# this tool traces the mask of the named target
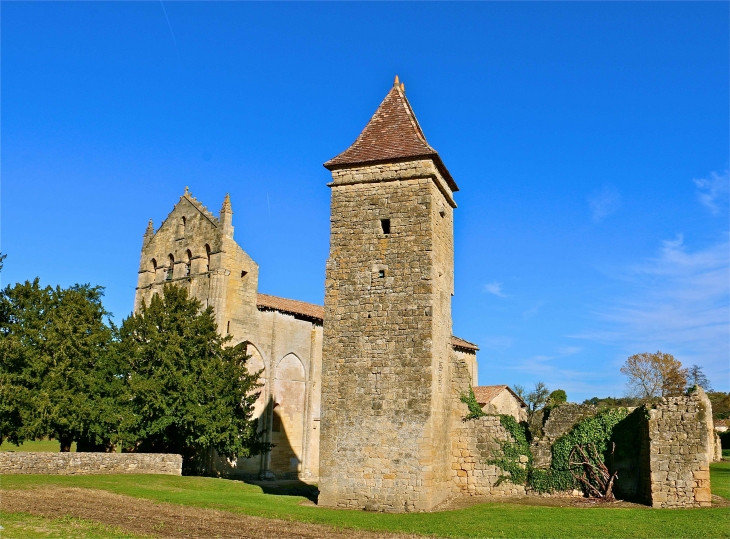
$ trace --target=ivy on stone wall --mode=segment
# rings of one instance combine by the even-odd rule
[[[529,486],[539,492],[563,491],[578,488],[579,486],[570,471],[570,454],[576,446],[587,447],[592,444],[597,450],[597,458],[603,463],[612,440],[613,433],[616,426],[630,414],[626,408],[604,409],[595,416],[586,418],[577,424],[567,433],[558,439],[552,446],[552,462],[549,469],[531,469],[528,479]]]
[[[469,412],[464,418],[465,421],[479,418],[488,415],[483,412],[480,406],[477,401],[472,387],[470,385],[468,394],[462,394],[460,397],[461,402],[466,403],[469,409]]]
[[[500,441],[500,450],[494,458],[486,462],[497,466],[509,474],[500,475],[495,487],[505,481],[509,481],[515,484],[526,485],[532,465],[532,456],[528,440],[528,428],[526,423],[518,423],[512,415],[499,415],[501,425],[512,437],[514,441]]]

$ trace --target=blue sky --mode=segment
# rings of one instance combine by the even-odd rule
[[[457,183],[455,334],[480,344],[480,384],[532,384],[539,380],[566,390],[570,400],[625,393],[620,365],[632,353],[662,350],[688,364],[701,364],[716,389],[729,390],[730,339],[728,241],[729,51],[728,3],[172,3],[1,3],[2,252],[8,253],[2,285],[37,277],[47,284],[91,283],[106,286],[106,304],[118,323],[131,311],[142,237],[149,217],[159,226],[187,185],[216,215],[226,192],[231,192],[237,241],[261,266],[260,291],[320,303],[328,248],[329,174],[321,165],[353,142],[399,73],[430,144],[438,150]]]

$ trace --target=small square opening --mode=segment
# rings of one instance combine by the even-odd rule
[[[387,235],[390,234],[390,219],[381,219],[380,221],[383,234]]]
[[[378,273],[379,278],[384,278],[385,276],[385,270],[379,270]]]

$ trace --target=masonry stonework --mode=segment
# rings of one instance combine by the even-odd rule
[[[0,452],[0,475],[31,474],[72,475],[105,474],[154,474],[181,475],[182,467],[182,455],[170,454],[132,453],[105,453],[69,452],[57,453],[35,452]]]
[[[711,405],[703,390],[699,388],[693,394],[686,396],[665,398],[653,409],[649,410],[648,426],[650,479],[650,499],[652,507],[701,507],[710,506],[711,500],[709,466],[714,454],[714,443],[710,443],[712,431],[708,426],[707,417],[711,418]]]

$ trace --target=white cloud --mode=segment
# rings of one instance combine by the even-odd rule
[[[506,297],[502,290],[502,283],[496,282],[489,283],[484,285],[483,290],[488,293],[495,295],[499,297]]]
[[[720,206],[725,207],[728,203],[728,199],[730,180],[728,170],[723,173],[719,174],[715,172],[710,173],[709,178],[694,179],[692,180],[697,188],[697,194],[698,200],[710,210],[716,216],[720,211]]]
[[[565,346],[558,349],[558,353],[562,356],[568,356],[573,355],[579,352],[583,349],[582,347],[570,346]]]
[[[597,326],[571,336],[619,346],[625,354],[659,350],[671,353],[686,365],[699,364],[717,385],[721,380],[727,381],[730,362],[730,244],[726,240],[702,249],[692,251],[685,244],[684,239],[680,234],[676,239],[664,241],[657,256],[625,269],[614,277],[625,282],[628,288],[627,293],[609,304],[601,306],[596,310]]]
[[[588,197],[588,201],[592,216],[593,222],[599,222],[608,216],[616,212],[620,206],[621,202],[621,198],[619,193],[613,186],[603,186],[600,190],[593,193]]]
[[[540,309],[544,304],[544,302],[543,301],[539,301],[529,309],[523,312],[522,315],[524,319],[528,319],[532,318],[537,315]]]

